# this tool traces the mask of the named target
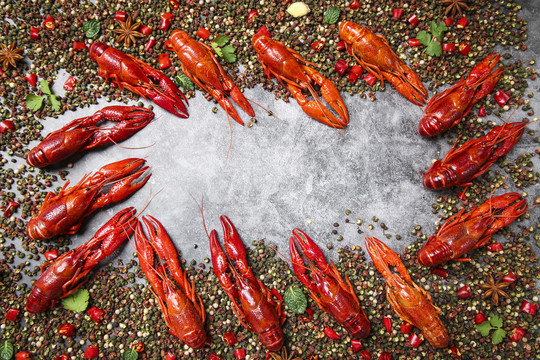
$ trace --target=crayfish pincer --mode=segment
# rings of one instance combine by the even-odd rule
[[[48,134],[43,141],[31,150],[26,157],[29,165],[40,168],[59,162],[77,153],[97,147],[122,141],[140,130],[150,123],[154,117],[154,113],[150,110],[142,107],[128,106],[108,106],[87,117],[76,119],[59,129]],[[100,127],[96,125],[106,120],[117,122],[112,127]]]
[[[350,334],[356,338],[364,338],[368,336],[370,332],[370,323],[362,308],[351,284],[347,276],[343,279],[333,262],[331,266],[327,263],[321,250],[304,232],[298,229],[294,229],[289,245],[294,272],[301,282],[309,289],[311,297],[319,307],[320,309],[333,316]],[[296,240],[302,252],[309,262],[309,268],[305,266],[295,243]],[[311,278],[306,274],[306,270],[310,270]]]
[[[449,338],[447,331],[444,325],[438,315],[440,310],[434,307],[431,297],[428,293],[413,282],[407,270],[397,254],[381,241],[373,237],[369,238],[366,237],[365,241],[367,249],[373,261],[374,265],[383,276],[386,282],[386,292],[387,298],[394,310],[401,319],[419,328],[425,338],[434,348],[444,348],[448,346]],[[389,266],[396,266],[397,274],[391,271]]]
[[[46,240],[61,234],[75,234],[81,226],[82,220],[98,209],[115,202],[122,200],[142,187],[150,179],[151,173],[137,183],[134,183],[149,170],[148,166],[143,167],[146,160],[135,158],[129,158],[124,160],[109,164],[104,166],[95,173],[85,175],[75,186],[68,188],[69,180],[58,194],[48,193],[38,213],[31,218],[26,229],[27,235],[34,240]],[[103,188],[112,185],[107,193],[103,193]]]
[[[41,265],[42,274],[33,287],[27,300],[26,307],[29,312],[36,313],[41,313],[53,306],[59,299],[67,296],[80,287],[85,282],[80,282],[99,262],[114,252],[131,234],[136,224],[135,209],[131,207],[119,212],[100,228],[90,240],[78,247],[65,253],[50,263],[45,263]],[[44,271],[45,266],[51,265]]]
[[[140,265],[146,277],[150,283],[165,321],[172,332],[189,346],[196,349],[204,346],[208,337],[204,329],[205,313],[202,301],[199,295],[195,293],[194,283],[188,281],[178,259],[177,252],[165,229],[161,223],[151,216],[141,218],[148,233],[148,238],[144,233],[140,221],[135,231],[135,242]],[[169,270],[176,284],[167,276],[166,269]],[[157,265],[154,257],[157,253],[159,261]]]
[[[187,100],[184,95],[168,77],[160,71],[151,67],[146,63],[128,54],[123,53],[119,50],[99,42],[95,42],[90,46],[89,53],[92,60],[97,63],[99,68],[98,75],[108,80],[109,79],[117,86],[121,89],[125,88],[145,98],[149,97],[158,105],[166,110],[179,117],[188,118],[187,107]]]
[[[227,255],[223,251],[218,241],[216,231],[212,230],[209,237],[211,254],[214,272],[220,284],[229,297],[233,305],[233,310],[242,325],[247,329],[258,334],[262,344],[270,351],[279,351],[283,345],[282,325],[286,319],[281,310],[281,301],[272,299],[271,293],[260,280],[256,278],[247,262],[246,252],[241,240],[234,226],[226,216],[220,217],[224,233],[224,242]],[[234,284],[226,269],[231,270],[236,281]],[[229,266],[229,259],[235,263],[237,271],[233,266]]]

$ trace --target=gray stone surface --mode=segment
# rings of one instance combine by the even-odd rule
[[[389,87],[385,93],[378,93],[376,101],[363,100],[358,96],[343,95],[352,120],[345,131],[338,132],[307,117],[295,102],[274,101],[274,95],[259,88],[246,91],[245,95],[267,107],[282,120],[270,117],[261,109],[256,108],[257,124],[251,128],[232,123],[232,147],[227,160],[227,154],[231,136],[225,113],[221,108],[215,115],[212,111],[213,103],[207,102],[199,91],[189,102],[190,117],[186,119],[177,118],[155,106],[157,119],[135,136],[121,143],[122,147],[151,147],[133,150],[115,146],[87,153],[75,162],[68,178],[75,183],[86,173],[97,169],[107,163],[129,157],[142,157],[147,159],[153,174],[149,183],[130,199],[93,215],[74,239],[74,244],[79,244],[90,238],[94,232],[116,212],[129,205],[142,210],[150,196],[156,194],[143,213],[152,215],[163,223],[184,258],[200,261],[211,255],[199,210],[190,194],[199,200],[204,194],[204,213],[208,229],[217,228],[222,239],[219,215],[226,214],[236,226],[246,244],[262,237],[288,255],[288,240],[294,227],[301,228],[325,249],[328,242],[338,246],[363,244],[363,237],[357,234],[357,225],[344,223],[346,209],[353,211],[349,217],[354,222],[358,216],[369,221],[375,215],[389,227],[389,233],[403,235],[402,241],[388,241],[391,248],[399,251],[414,239],[410,232],[414,225],[420,224],[427,235],[435,230],[436,215],[431,213],[431,205],[442,192],[434,192],[423,189],[420,172],[430,166],[432,159],[442,157],[451,148],[444,138],[424,139],[417,134],[417,127],[423,111]],[[540,2],[525,1],[521,16],[529,21],[529,51],[516,55],[527,61],[539,59]],[[50,119],[45,122],[44,135],[73,119],[97,111],[101,106],[95,106],[89,109],[67,114],[56,120]],[[534,152],[538,146],[527,133],[508,157],[512,159],[524,151]],[[338,230],[345,239],[339,244],[331,233],[334,222],[340,222]],[[535,93],[533,107],[538,114],[539,81],[530,87]],[[128,244],[119,256],[130,260],[134,249]],[[539,194],[539,188],[528,188],[530,204]],[[373,231],[374,236],[384,239],[381,229],[377,226]],[[530,211],[536,225],[539,209]],[[512,118],[516,121],[527,115],[517,112]],[[537,121],[529,127],[538,133],[540,129]],[[492,116],[487,118],[501,124],[504,120]],[[537,155],[534,160],[538,171],[539,160]],[[505,192],[501,189],[495,195]],[[250,118],[242,113],[245,120]]]

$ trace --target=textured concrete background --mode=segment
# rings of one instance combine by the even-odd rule
[[[387,241],[392,249],[399,251],[414,239],[410,233],[413,226],[420,223],[425,234],[433,233],[437,217],[431,213],[431,205],[443,192],[428,191],[422,186],[420,171],[427,169],[435,158],[443,157],[450,147],[444,138],[424,139],[417,134],[417,127],[423,111],[389,87],[386,92],[377,94],[377,101],[362,100],[359,96],[343,95],[351,117],[350,127],[340,133],[306,116],[294,101],[289,104],[274,100],[274,95],[259,88],[246,91],[245,95],[270,109],[281,121],[256,108],[257,124],[251,128],[232,123],[232,148],[226,160],[231,135],[225,112],[221,109],[215,114],[211,111],[214,104],[206,101],[200,93],[189,101],[189,119],[177,118],[155,106],[156,120],[130,139],[121,143],[122,147],[142,147],[154,144],[146,149],[130,150],[115,146],[87,153],[75,162],[68,178],[75,184],[83,175],[108,163],[130,157],[142,157],[147,159],[153,174],[149,183],[130,199],[91,216],[74,240],[75,246],[89,239],[99,227],[126,205],[142,209],[151,194],[161,190],[144,211],[162,222],[185,259],[199,261],[211,255],[199,211],[190,194],[199,200],[204,193],[204,213],[208,229],[217,228],[222,239],[219,215],[226,214],[236,226],[245,243],[264,238],[270,243],[279,245],[279,250],[288,255],[288,239],[293,228],[300,227],[323,248],[330,242],[338,246],[363,244],[363,238],[356,233],[356,225],[346,224],[344,210],[350,209],[352,222],[359,215],[368,221],[375,215],[389,227],[389,233],[402,235],[404,239]],[[521,17],[529,21],[529,51],[516,55],[523,60],[538,60],[540,51],[540,1],[525,1]],[[44,135],[75,118],[88,115],[102,107],[95,107],[46,121]],[[509,160],[526,151],[533,152],[538,146],[527,133],[509,155]],[[533,107],[538,114],[539,84],[537,80],[529,89],[535,92]],[[332,224],[338,220],[344,240],[337,244]],[[539,188],[528,188],[530,204],[539,195]],[[134,249],[128,244],[120,256],[129,259]],[[384,239],[380,227],[375,227],[373,236]],[[512,119],[516,121],[527,115],[517,112]],[[539,209],[531,210],[532,218],[537,220]],[[504,120],[492,116],[487,118],[501,124]],[[529,127],[539,132],[538,122]],[[249,121],[248,116],[241,114],[244,120]],[[539,159],[535,157],[537,172]],[[499,189],[495,195],[505,192]]]

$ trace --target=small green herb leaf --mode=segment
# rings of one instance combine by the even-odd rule
[[[497,329],[493,334],[492,339],[492,343],[496,345],[497,344],[501,343],[504,338],[505,338],[506,334],[506,332],[502,329]]]
[[[44,79],[40,81],[39,86],[42,92],[48,95],[52,95],[52,92],[50,88],[49,83],[47,80]]]
[[[178,86],[180,86],[186,91],[194,90],[195,89],[194,84],[189,77],[182,72],[181,72],[175,77],[175,81]]]
[[[83,26],[83,31],[84,31],[87,38],[92,38],[99,34],[101,30],[101,25],[99,21],[94,20],[90,20],[90,21],[85,22]]]
[[[123,354],[123,360],[137,360],[139,355],[135,349],[129,348],[125,350]]]
[[[228,36],[224,35],[219,35],[217,38],[212,41],[212,42],[217,44],[217,46],[222,47],[224,47],[228,42],[229,44],[230,39]]]
[[[36,111],[40,110],[43,104],[44,97],[32,94],[28,94],[27,96],[26,94],[26,106],[32,111]]]
[[[14,351],[13,345],[9,342],[6,340],[5,342],[1,343],[0,344],[0,360],[9,360],[13,357]]]
[[[339,19],[339,17],[341,13],[341,9],[337,7],[333,6],[332,6],[327,9],[327,10],[324,15],[324,22],[328,24],[335,24]]]
[[[302,291],[299,287],[291,286],[284,294],[284,300],[289,309],[295,313],[300,314],[304,313],[307,307],[307,299]]]
[[[89,298],[89,294],[88,290],[84,289],[79,289],[67,297],[62,299],[62,304],[65,309],[80,312],[81,312],[87,309]]]
[[[58,111],[61,109],[61,103],[57,96],[55,95],[50,95],[49,98],[49,100],[53,109],[53,110]]]
[[[235,48],[229,45],[227,45],[221,49],[222,51],[222,55],[226,62],[233,63],[236,61]]]
[[[417,38],[422,45],[428,46],[431,41],[431,35],[425,31],[421,31],[417,34]]]
[[[500,328],[502,327],[503,323],[502,318],[501,318],[497,315],[493,313],[490,313],[490,316],[489,321],[493,327]]]
[[[438,22],[432,21],[431,24],[431,32],[435,38],[437,38],[442,41],[443,35],[443,33],[447,31],[448,29],[448,27],[443,23],[445,22]]]
[[[431,41],[427,46],[426,50],[429,55],[434,56],[440,56],[442,53],[442,46],[440,42],[438,41]]]
[[[212,41],[211,46],[219,57],[223,57],[222,49],[215,43],[213,42]]]
[[[476,325],[477,329],[482,335],[482,336],[486,336],[489,335],[490,330],[491,332],[492,327],[488,321],[484,321],[483,323]]]

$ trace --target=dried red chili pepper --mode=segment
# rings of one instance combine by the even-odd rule
[[[16,320],[18,315],[20,311],[19,309],[11,308],[10,308],[6,314],[5,318],[10,321],[14,321]]]
[[[419,23],[419,20],[416,14],[414,14],[410,16],[409,17],[407,20],[412,26],[412,27],[416,27]]]
[[[203,40],[207,40],[208,39],[210,35],[210,31],[202,27],[197,31],[196,35],[203,39]]]
[[[3,134],[5,133],[14,131],[15,129],[13,122],[10,120],[4,120],[0,122],[0,133]]]
[[[448,275],[446,271],[442,269],[438,268],[433,268],[431,271],[431,273],[439,276],[445,278],[447,278]]]
[[[393,18],[398,19],[399,19],[403,16],[404,12],[404,9],[400,9],[394,8],[392,14]]]
[[[521,340],[526,333],[526,330],[517,327],[513,329],[511,334],[509,337],[511,341],[517,342]]]
[[[452,52],[454,52],[456,49],[456,45],[453,43],[443,43],[442,46],[443,51]]]
[[[241,360],[245,358],[246,356],[246,350],[243,348],[239,348],[241,349],[235,349],[233,353],[238,360]]]
[[[324,47],[324,41],[315,41],[311,46],[312,49],[317,52],[323,49]]]
[[[8,205],[8,206],[4,212],[4,217],[10,217],[13,213],[14,209],[16,209],[19,205],[20,204],[14,201],[10,201]]]
[[[404,334],[410,334],[412,331],[414,327],[413,325],[405,321],[402,321],[400,325],[400,331]]]
[[[496,252],[503,251],[503,248],[501,243],[495,242],[496,243],[491,243],[486,246],[487,250],[492,252]]]
[[[165,31],[166,31],[170,28],[172,19],[174,19],[174,15],[168,11],[160,16],[161,22],[160,26],[160,30]]]
[[[127,19],[127,15],[126,12],[122,11],[117,11],[114,17],[114,19],[118,20],[119,21],[125,21]]]
[[[238,342],[236,337],[234,333],[232,332],[228,332],[230,333],[223,334],[223,339],[227,346],[233,346]]]
[[[144,25],[141,25],[140,29],[139,29],[141,33],[145,35],[146,36],[148,36],[153,30],[153,29],[143,24]]]
[[[334,339],[338,340],[342,338],[330,327],[326,327],[324,331],[325,335],[333,339]]]
[[[64,353],[55,358],[55,360],[70,360],[71,358],[70,354]]]
[[[55,259],[58,257],[58,253],[57,249],[53,249],[53,250],[48,251],[44,253],[45,259],[48,261]]]
[[[379,357],[378,360],[391,360],[392,356],[393,355],[389,352],[382,352]]]
[[[55,20],[54,20],[53,16],[50,15],[46,17],[42,24],[47,30],[54,30],[56,26]]]
[[[391,330],[392,326],[391,318],[388,317],[384,317],[383,320],[384,325],[388,333],[391,333],[392,329]]]
[[[513,273],[509,273],[504,276],[503,275],[502,281],[505,282],[512,283],[516,281],[517,279],[516,275]]]
[[[63,88],[67,91],[73,91],[77,80],[74,76],[70,76],[66,81],[63,86]]]
[[[306,317],[301,314],[299,316],[302,321],[307,322],[311,321],[313,318],[313,312],[310,308],[306,308],[306,310],[305,312],[309,315]]]
[[[150,51],[155,44],[157,42],[152,38],[150,38],[147,42],[145,46],[145,51],[148,52]]]
[[[360,353],[361,356],[366,360],[370,360],[371,358],[371,354],[369,352],[365,350],[361,350]]]
[[[101,323],[103,320],[105,312],[102,310],[94,306],[87,310],[87,314],[92,318],[92,320],[98,323]]]
[[[489,320],[481,313],[479,313],[475,315],[475,324],[477,325],[481,324],[486,321]]]
[[[216,354],[215,353],[211,353],[209,356],[209,360],[222,360],[222,358]]]
[[[464,285],[464,286],[457,290],[457,296],[462,299],[468,298],[468,297],[472,296],[472,293],[470,288],[468,285]]]
[[[158,57],[159,68],[163,70],[169,68],[171,65],[169,54],[159,54]]]
[[[347,61],[341,59],[337,61],[335,67],[335,71],[341,76],[343,76],[349,67]]]
[[[145,344],[141,342],[139,342],[131,345],[131,348],[135,350],[138,354],[139,353],[143,352],[145,348]]]
[[[419,40],[420,39],[412,38],[414,39],[409,39],[409,46],[414,47],[420,46],[421,44]]]
[[[254,9],[250,11],[247,16],[246,21],[247,22],[249,23],[253,18],[258,16],[259,15],[258,10]]]
[[[177,0],[169,0],[169,3],[174,10],[175,8],[175,10],[179,8],[180,4],[181,3]]]
[[[456,23],[457,28],[459,28],[461,29],[466,27],[468,23],[468,19],[464,17],[461,17]]]
[[[409,344],[414,348],[416,348],[421,344],[423,340],[415,333],[411,333],[408,339]]]
[[[463,55],[467,55],[471,50],[471,48],[469,44],[467,43],[460,43],[458,47],[459,52]]]
[[[461,351],[456,346],[452,346],[450,349],[455,358],[461,358]]]
[[[357,77],[361,77],[361,76],[363,73],[363,69],[362,67],[358,65],[355,65],[350,68],[350,72],[355,74]]]
[[[494,94],[494,98],[497,103],[500,107],[502,107],[507,103],[510,98],[510,96],[505,92],[501,90],[499,90]]]
[[[60,325],[57,332],[59,335],[68,336],[72,336],[75,332],[75,328],[72,324],[68,323],[63,323],[65,324]]]
[[[358,77],[355,73],[351,72],[350,72],[348,77],[348,81],[351,83],[355,83],[357,81]]]
[[[377,80],[375,76],[369,73],[364,77],[364,80],[371,86],[373,86],[376,82]]]
[[[173,354],[169,352],[167,352],[165,359],[166,360],[174,360],[176,359],[176,355]],[[209,358],[211,360],[212,360],[211,354]]]
[[[481,106],[478,112],[478,116],[481,117],[487,116],[486,115],[486,111],[484,107],[482,106]]]
[[[88,345],[86,349],[85,350],[83,358],[87,359],[88,358],[97,358],[99,354],[99,350],[97,346],[93,345]]]
[[[273,287],[270,291],[271,294],[280,301],[283,302],[284,300],[281,294],[274,288]]]
[[[22,351],[15,354],[15,359],[18,360],[31,360],[32,358],[32,356],[30,352],[28,351]]]
[[[363,347],[360,340],[358,339],[351,339],[351,344],[354,352],[356,352],[360,351]]]
[[[447,26],[449,26],[453,23],[453,19],[451,18],[447,18],[444,20],[444,24]]]
[[[361,4],[360,4],[359,0],[353,0],[349,6],[350,9],[353,10],[360,8]]]
[[[343,40],[339,41],[336,45],[336,49],[339,51],[341,51],[345,49],[346,47],[345,42]]]
[[[37,75],[34,73],[29,74],[25,75],[25,78],[32,87],[35,87],[37,82]]]
[[[79,51],[87,49],[87,47],[86,43],[82,42],[73,42],[72,49],[75,51]]]
[[[30,31],[30,38],[33,40],[35,40],[39,38],[39,29],[33,26],[31,26]]]
[[[524,300],[521,307],[521,311],[525,312],[531,315],[535,315],[537,310],[537,305],[531,303],[526,300]]]

